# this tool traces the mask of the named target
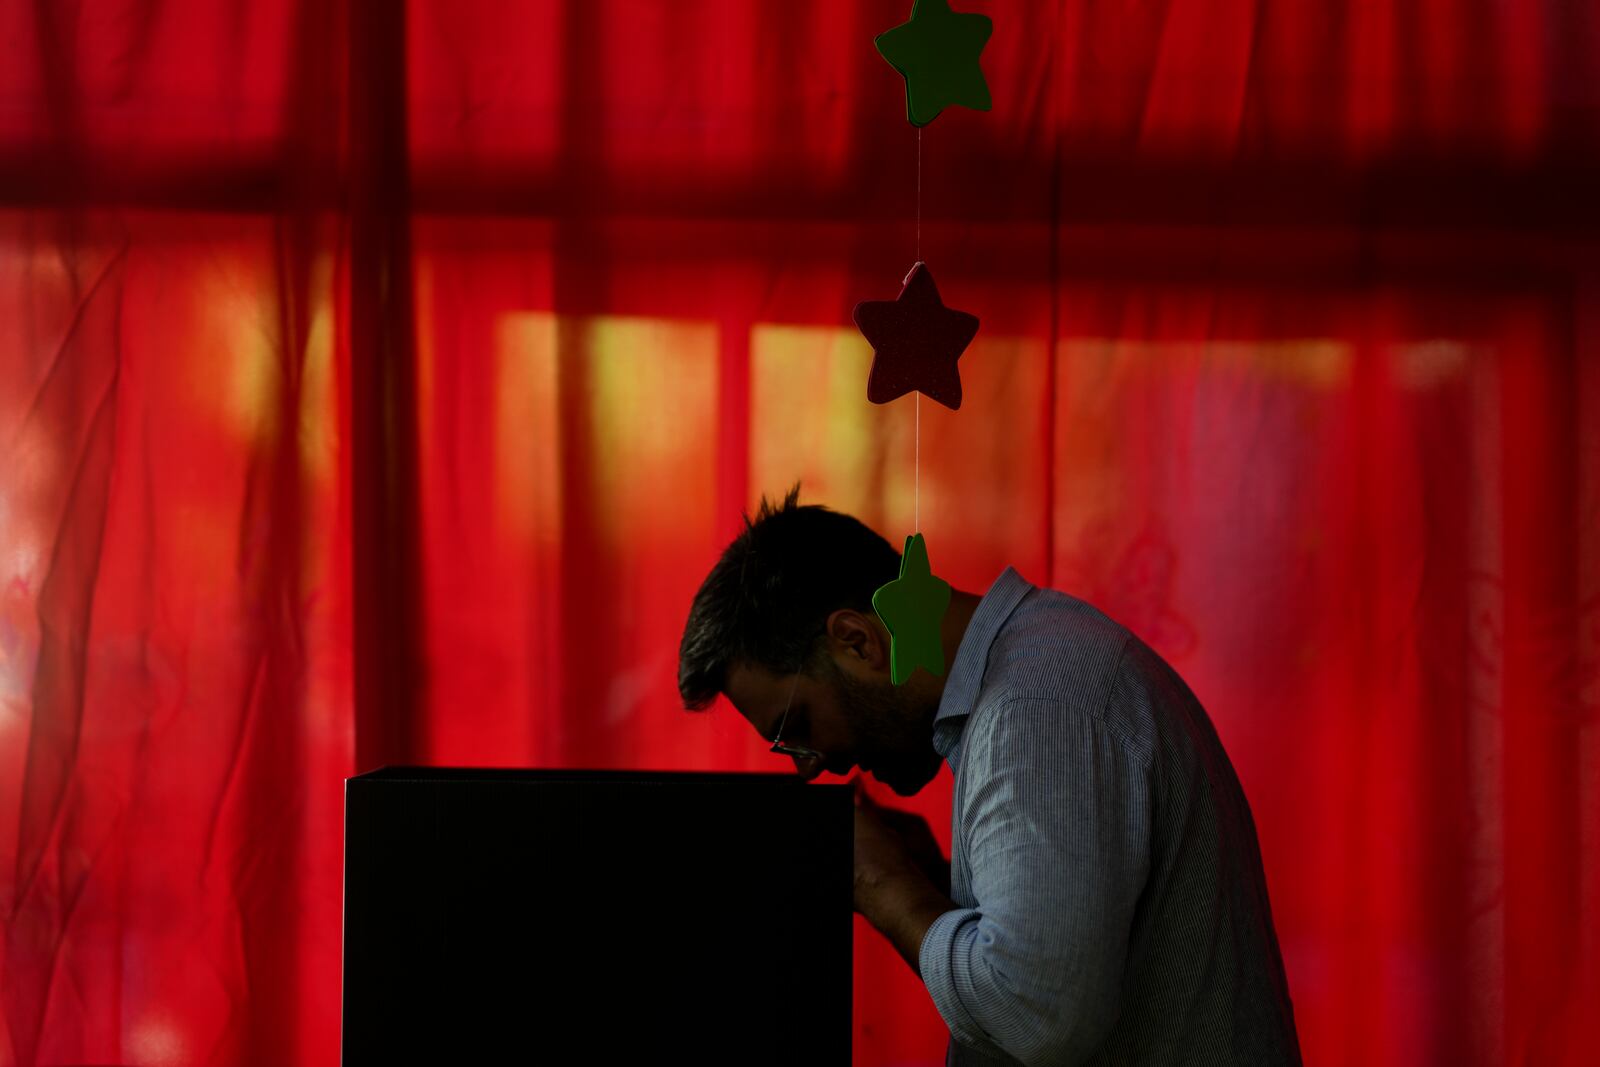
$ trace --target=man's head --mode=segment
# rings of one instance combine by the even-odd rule
[[[776,507],[763,498],[756,517],[727,548],[696,594],[680,645],[679,689],[686,708],[703,711],[720,691],[767,741],[772,741],[782,720],[782,740],[819,751],[824,761],[795,759],[798,770],[811,777],[825,769],[842,775],[859,765],[902,795],[912,795],[935,776],[942,761],[932,746],[931,726],[942,687],[921,676],[897,688],[889,675],[889,635],[870,604],[874,590],[899,576],[900,556],[887,541],[854,518],[819,506],[798,506],[798,484]]]

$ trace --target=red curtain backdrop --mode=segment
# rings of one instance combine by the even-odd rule
[[[1581,2],[1189,0],[964,5],[996,19],[984,60],[994,112],[948,111],[921,135],[922,219],[914,222],[918,136],[871,36],[906,18],[909,0],[450,2],[444,0],[5,2],[0,19],[0,1064],[335,1064],[339,1046],[342,778],[387,763],[778,770],[731,708],[691,717],[675,700],[676,641],[696,584],[759,496],[803,480],[805,498],[856,513],[895,541],[920,517],[939,571],[979,593],[1004,565],[1098,603],[1173,661],[1208,706],[1251,798],[1308,1064],[1583,1064],[1600,1042],[1600,267],[1600,18]],[[856,300],[893,297],[919,246],[950,304],[981,316],[959,414],[921,404],[920,490],[914,483],[915,402],[866,403],[867,348],[848,317]],[[874,933],[857,926],[856,1064],[940,1063],[946,1034],[921,985]],[[948,844],[948,775],[916,800]]]

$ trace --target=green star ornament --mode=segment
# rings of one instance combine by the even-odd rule
[[[891,678],[894,685],[904,684],[918,665],[937,677],[945,673],[940,626],[951,597],[950,585],[932,574],[923,535],[918,533],[907,537],[898,578],[882,586],[873,593],[872,604],[891,634]]]
[[[909,21],[880,34],[873,40],[878,51],[903,77],[906,83],[908,121],[919,128],[932,122],[946,106],[959,105],[981,111],[991,110],[991,97],[977,59],[992,33],[992,20],[984,15],[951,11],[947,0],[915,0]]]

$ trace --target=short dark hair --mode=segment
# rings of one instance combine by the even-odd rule
[[[725,687],[728,669],[739,662],[757,666],[777,675],[805,669],[821,637],[829,613],[845,607],[871,615],[874,590],[899,576],[900,555],[887,540],[852,516],[817,505],[798,506],[799,482],[775,506],[763,496],[754,522],[744,514],[745,529],[728,545],[694,597],[680,644],[678,686],[686,710],[705,710]]]

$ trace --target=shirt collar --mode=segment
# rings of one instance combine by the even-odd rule
[[[1008,565],[994,581],[980,601],[967,625],[947,677],[935,720],[936,748],[951,731],[938,729],[940,723],[956,724],[970,713],[980,689],[990,649],[1001,628],[1023,597],[1035,588]]]

